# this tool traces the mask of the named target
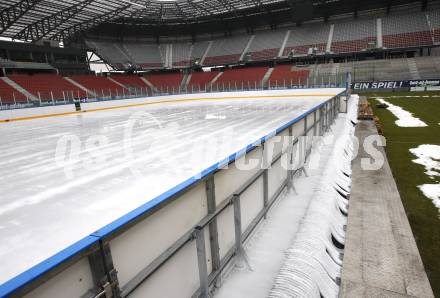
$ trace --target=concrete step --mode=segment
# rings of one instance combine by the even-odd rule
[[[144,83],[150,87],[150,88],[156,92],[158,92],[158,89],[149,81],[144,77],[140,77],[143,82],[144,80]]]
[[[68,77],[64,77],[64,79],[68,81],[72,84],[79,88],[80,89],[84,91],[88,94],[93,96],[94,97],[98,96],[93,92],[77,82],[72,79]]]
[[[419,73],[417,65],[414,58],[407,58],[407,61],[410,74],[411,78],[416,80],[421,78]]]
[[[1,79],[7,84],[16,90],[17,90],[17,92],[21,93],[26,96],[29,100],[34,101],[39,101],[39,98],[29,92],[14,81],[7,77],[1,77],[0,79]]]
[[[223,72],[219,72],[213,79],[209,84],[208,82],[208,88],[210,88],[214,83],[215,85],[215,83],[221,76],[222,74],[223,76]]]
[[[272,67],[268,69],[264,76],[262,80],[262,85],[265,86],[266,86],[267,83],[271,75],[274,70],[274,68]]]
[[[181,89],[186,90],[186,88],[187,88],[192,76],[192,73],[188,73],[190,74],[185,74],[183,80],[182,79]]]
[[[128,89],[126,85],[125,87],[125,85],[110,77],[107,77],[109,80],[118,85],[122,87],[123,88]]]

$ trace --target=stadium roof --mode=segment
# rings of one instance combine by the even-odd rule
[[[224,21],[232,18],[249,20],[251,18],[260,18],[264,14],[271,14],[278,11],[290,11],[300,17],[312,16],[312,11],[316,15],[316,10],[322,6],[327,6],[334,10],[338,7],[356,9],[368,3],[376,2],[385,5],[392,1],[374,0],[363,1],[359,0],[161,0],[45,0],[2,0],[0,4],[0,36],[21,40],[34,41],[44,39],[51,39],[64,40],[77,33],[85,31],[102,24],[124,25],[128,24],[147,25],[178,25],[199,24],[207,20],[211,21],[216,20]],[[393,5],[397,2],[411,2],[411,0],[393,0]]]
[[[241,10],[251,7],[257,7],[261,8],[269,4],[279,2],[287,2],[283,0],[178,0],[174,1],[144,0],[84,0],[80,1],[70,0],[14,0],[0,3],[0,35],[21,40],[38,40],[44,38],[60,39],[80,30],[84,30],[101,23],[119,19],[136,19],[160,22],[175,21],[187,22],[226,13],[239,14]]]

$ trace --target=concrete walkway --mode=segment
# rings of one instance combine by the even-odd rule
[[[434,297],[428,280],[407,218],[383,148],[378,147],[384,158],[384,165],[381,169],[373,171],[361,170],[361,158],[372,158],[365,151],[362,144],[366,136],[378,133],[373,121],[360,121],[357,126],[355,135],[359,138],[360,144],[359,155],[353,162],[353,177],[343,265],[341,282],[340,297]]]

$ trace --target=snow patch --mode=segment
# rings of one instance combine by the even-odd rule
[[[410,149],[410,152],[418,157],[413,162],[424,166],[426,170],[425,173],[427,175],[432,179],[436,176],[440,176],[440,145],[423,144],[415,148]],[[432,200],[435,206],[440,210],[440,184],[439,183],[435,184],[429,184],[419,185],[418,188],[423,192],[424,196]]]
[[[419,185],[418,187],[426,197],[432,200],[435,206],[439,209],[440,209],[440,184],[425,184],[423,185]]]
[[[429,176],[440,176],[440,146],[438,145],[423,144],[415,148],[408,150],[418,158],[411,161],[424,166],[426,170],[425,174]]]
[[[386,101],[382,98],[377,98],[375,99],[381,103],[388,105],[388,110],[394,114],[394,115],[399,119],[395,121],[396,125],[402,127],[426,127],[427,125],[426,123],[422,121],[418,118],[414,117],[413,114],[405,110],[398,106],[392,104]]]

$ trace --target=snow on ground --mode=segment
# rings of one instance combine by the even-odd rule
[[[394,114],[394,115],[399,119],[395,121],[396,125],[402,127],[423,127],[427,126],[427,124],[418,118],[414,117],[413,114],[405,110],[398,106],[392,104],[382,98],[377,98],[375,99],[381,103],[388,105],[388,110]]]
[[[426,184],[418,186],[419,188],[427,198],[431,199],[436,207],[440,210],[440,184]]]
[[[417,156],[417,159],[414,159],[413,162],[424,166],[426,170],[425,174],[434,178],[433,176],[440,176],[440,146],[438,145],[423,144],[415,148],[410,149],[410,152],[416,156]]]
[[[435,176],[440,176],[440,145],[423,144],[415,148],[410,149],[410,152],[418,157],[413,162],[424,166],[426,170],[425,174],[429,176],[431,179],[435,179]],[[419,185],[418,187],[427,198],[431,199],[436,207],[440,210],[440,184],[438,183],[436,184],[429,184]]]

